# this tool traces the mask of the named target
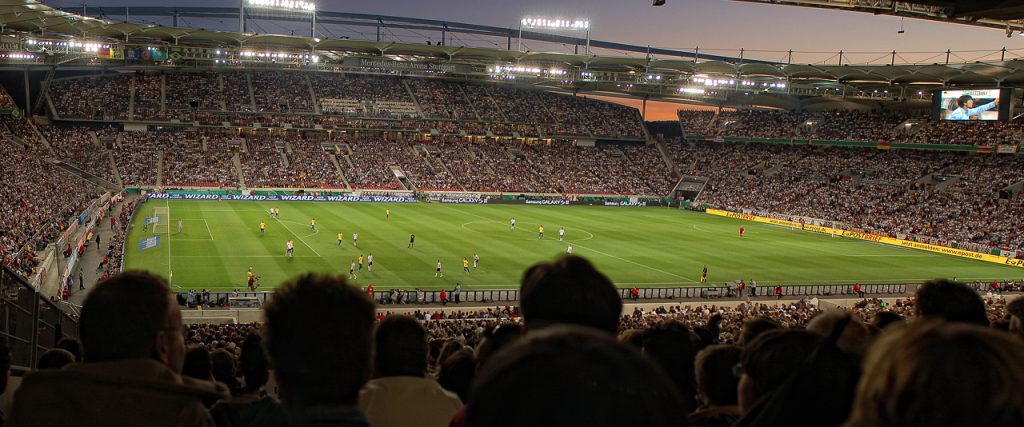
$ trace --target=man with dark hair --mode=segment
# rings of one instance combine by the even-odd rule
[[[670,320],[644,331],[642,341],[642,354],[664,370],[668,378],[675,386],[683,400],[687,414],[696,408],[694,383],[694,362],[698,348],[698,338],[691,332],[687,326],[678,321]]]
[[[957,99],[956,108],[947,116],[947,120],[969,120],[974,116],[978,116],[982,113],[997,107],[999,104],[999,98],[996,98],[992,101],[979,107],[975,107],[975,100],[970,94],[964,94]]]
[[[78,339],[71,337],[63,337],[56,343],[55,348],[64,349],[71,353],[74,357],[74,362],[82,362],[82,348],[81,343]]]
[[[359,395],[359,406],[374,427],[433,426],[445,427],[463,404],[458,396],[442,388],[436,380],[425,378],[427,362],[427,335],[425,329],[413,317],[393,315],[380,322],[375,333],[374,378],[365,385]]]
[[[614,334],[616,333],[622,308],[622,302],[612,282],[595,268],[587,259],[578,256],[566,255],[552,261],[535,264],[525,271],[522,279],[520,291],[522,313],[527,330],[533,330],[556,324],[576,324],[595,328]]]
[[[263,349],[261,336],[257,333],[251,333],[242,343],[239,364],[240,369],[245,380],[245,386],[232,395],[230,399],[220,401],[209,409],[217,427],[271,427],[288,425],[288,420],[283,408],[277,400],[266,395],[264,387],[269,378],[269,363]]]
[[[741,364],[737,366],[740,378],[738,388],[738,402],[744,415],[735,426],[748,427],[773,426],[784,425],[789,426],[826,427],[839,426],[848,417],[860,372],[858,358],[838,350],[829,338],[823,338],[809,331],[794,329],[780,329],[765,332],[744,348],[741,357]]]
[[[180,375],[184,358],[184,329],[180,310],[165,280],[148,272],[130,271],[116,276],[96,286],[85,300],[80,319],[80,333],[84,350],[84,363],[70,365],[61,370],[41,371],[27,374],[15,397],[12,419],[14,425],[44,425],[50,427],[94,425],[203,426],[212,425],[212,420],[202,403],[203,399],[218,399],[226,396],[226,390],[213,383],[184,378]]]
[[[227,386],[231,394],[234,395],[240,391],[240,384],[236,376],[237,369],[236,368],[235,356],[227,350],[223,349],[219,349],[211,353],[212,373],[214,380]]]
[[[60,369],[67,365],[75,362],[74,357],[71,353],[66,350],[57,348],[53,348],[42,354],[37,362],[36,367],[39,370],[56,369]]]
[[[1009,317],[1009,332],[1013,334],[1019,338],[1024,339],[1024,297],[1018,297],[1007,304],[1007,310]]]
[[[739,419],[740,413],[738,402],[737,390],[739,379],[733,374],[732,369],[740,360],[741,350],[738,346],[721,344],[710,346],[700,351],[696,356],[695,367],[697,390],[699,409],[688,416],[689,426],[721,426],[732,425]]]
[[[985,305],[981,297],[974,290],[963,284],[944,279],[937,279],[925,283],[917,291],[914,306],[915,315],[926,317],[940,318],[950,322],[957,322],[972,323],[988,327],[989,322],[986,313]]]
[[[277,289],[265,307],[264,343],[292,426],[368,426],[366,418],[356,406],[359,391],[370,375],[371,333],[375,317],[373,303],[357,288],[348,285],[343,277],[307,273],[285,283]]]
[[[554,426],[586,426],[590,427],[631,426],[659,427],[685,425],[686,414],[679,394],[665,376],[664,372],[642,357],[638,351],[628,345],[616,342],[608,333],[573,325],[556,325],[533,331],[501,351],[483,367],[474,383],[467,406],[466,425],[471,427]]]
[[[741,347],[745,346],[754,341],[757,337],[766,332],[773,330],[783,328],[780,324],[771,319],[762,317],[753,317],[744,321],[741,327],[738,343]]]

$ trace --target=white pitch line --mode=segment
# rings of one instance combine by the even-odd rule
[[[319,253],[302,238],[295,233],[288,227],[284,224],[286,222],[278,219],[276,220],[291,234],[297,238],[305,245],[317,255],[317,257],[323,257]]]
[[[165,200],[165,206],[167,210],[168,224],[167,242],[168,256],[168,267],[169,273],[168,280],[169,284],[173,282],[172,256],[171,245],[171,235],[170,230],[171,216],[171,212],[169,206],[169,201]]]
[[[642,267],[665,274],[683,279],[691,283],[696,283],[698,282],[680,275],[662,270],[640,263],[623,258],[597,250],[587,248],[578,244],[574,243],[575,246],[597,253]],[[485,220],[492,221],[497,221],[471,212],[464,212],[457,209],[451,208],[442,204],[441,206],[464,213],[468,215],[472,215]]]
[[[210,240],[213,241],[214,239],[212,232],[206,219],[204,217],[203,221],[206,226],[207,229],[210,236]]]

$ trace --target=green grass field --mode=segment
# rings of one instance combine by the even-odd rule
[[[558,227],[564,226],[575,253],[591,260],[619,286],[659,287],[696,285],[704,263],[709,267],[709,283],[754,279],[763,284],[920,282],[931,278],[956,276],[960,280],[1024,278],[1024,270],[991,263],[823,235],[668,208],[641,208],[570,206],[389,204],[295,202],[151,201],[140,206],[126,249],[125,269],[144,269],[167,277],[173,270],[172,285],[178,289],[245,290],[245,272],[251,265],[261,277],[264,291],[304,271],[348,274],[349,263],[361,254],[374,254],[374,272],[360,272],[354,283],[362,287],[371,283],[378,289],[396,288],[451,289],[457,281],[467,289],[517,288],[523,270],[535,262],[552,259],[566,252],[566,243],[558,242]],[[138,241],[153,234],[142,230],[143,217],[161,216],[161,246],[139,252]],[[480,266],[467,275],[462,270],[462,257],[472,258],[474,251],[481,256]],[[294,239],[295,258],[285,257],[285,241]],[[444,278],[434,278],[434,268],[437,258],[444,264]],[[268,218],[267,208],[281,208],[281,220]],[[407,248],[410,233],[416,233],[416,248]],[[337,246],[337,232],[345,233],[344,247]],[[544,225],[547,237],[539,240],[536,228]],[[266,220],[267,232],[262,237],[257,226]],[[352,246],[351,235],[359,232],[358,248]],[[514,216],[519,224],[512,232],[508,221]],[[744,238],[737,237],[740,224],[748,230]],[[317,219],[318,231],[310,229],[310,218]],[[183,223],[182,233],[176,232],[179,218]],[[385,208],[392,210],[390,220],[385,219]]]

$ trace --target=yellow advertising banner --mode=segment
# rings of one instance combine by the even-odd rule
[[[961,249],[904,240],[861,232],[844,230],[812,225],[803,225],[798,222],[708,208],[706,212],[707,214],[787,227],[824,234],[834,235],[907,248],[943,254],[1024,268],[1024,260],[1016,259]]]

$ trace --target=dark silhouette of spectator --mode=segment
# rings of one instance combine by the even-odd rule
[[[264,387],[269,379],[269,364],[263,348],[261,336],[255,332],[247,335],[241,346],[241,353],[239,359],[239,366],[246,385],[229,399],[220,401],[210,409],[211,414],[218,427],[271,427],[287,425],[288,420],[281,403],[266,394]]]
[[[874,345],[866,358],[864,375],[859,385],[852,413],[845,427],[891,426],[1007,427],[1024,425],[1024,364],[1021,359],[1024,349],[1024,343],[1004,333],[969,324],[955,324],[936,320],[896,326],[886,331]]]
[[[883,311],[877,313],[874,318],[872,324],[878,330],[882,330],[892,325],[900,323],[904,320],[900,314],[889,311]]]
[[[733,373],[733,368],[740,362],[741,350],[738,346],[721,344],[710,346],[698,352],[695,362],[695,373],[697,388],[698,409],[689,415],[688,420],[690,426],[697,426],[720,427],[730,426],[739,420],[741,413],[738,404],[737,390],[739,379]]]
[[[184,376],[207,381],[213,381],[212,368],[212,361],[210,352],[205,346],[199,345],[193,345],[188,347],[186,352],[182,370],[182,375]]]
[[[357,288],[348,285],[343,277],[311,274],[304,274],[280,286],[265,307],[264,342],[285,407],[292,426],[368,426],[366,418],[356,406],[359,391],[370,375],[371,333],[375,317],[373,303]]]
[[[839,349],[852,354],[863,356],[871,342],[873,335],[870,329],[862,322],[859,319],[853,318],[847,313],[841,310],[830,310],[817,315],[808,322],[806,329],[821,336],[828,336],[842,319],[850,319],[845,324],[844,328],[836,344]]]
[[[622,302],[612,282],[586,259],[578,256],[567,255],[550,262],[543,262],[533,265],[525,271],[521,284],[521,307],[526,329],[530,331],[556,324],[574,324],[596,328],[613,334],[617,332],[619,318],[622,308]]]
[[[232,395],[237,394],[240,390],[241,385],[236,376],[237,369],[236,367],[235,358],[233,354],[224,349],[219,349],[211,353],[212,370],[211,371],[214,380],[227,386]]]
[[[584,426],[597,427],[630,425],[643,426],[684,426],[686,416],[680,396],[661,370],[645,359],[634,348],[617,342],[609,335],[596,330],[569,325],[559,325],[532,332],[503,350],[485,365],[475,381],[467,407],[466,425],[494,427],[517,426]]]
[[[963,284],[944,279],[937,279],[925,283],[917,291],[914,306],[915,315],[938,318],[951,322],[959,322],[972,323],[985,326],[989,324],[984,302],[977,292]]]
[[[444,389],[456,394],[462,402],[468,400],[470,388],[476,372],[477,363],[473,355],[473,351],[468,348],[464,348],[450,356],[441,364],[437,374],[438,382]]]
[[[180,376],[185,348],[181,312],[165,280],[150,273],[132,271],[117,275],[95,287],[86,298],[80,316],[80,334],[84,351],[84,362],[70,365],[63,369],[33,372],[25,376],[14,400],[12,423],[18,425],[44,425],[53,427],[95,425],[200,426],[212,426],[212,421],[201,400],[226,397],[226,390],[212,382],[204,382]]]
[[[49,350],[42,354],[37,362],[36,368],[39,370],[56,369],[60,369],[67,365],[75,362],[73,354],[66,350],[57,348]]]
[[[738,388],[738,400],[744,415],[737,423],[736,427],[786,426],[828,427],[841,425],[849,413],[860,372],[858,359],[835,348],[840,332],[834,331],[826,339],[805,330],[783,329],[765,332],[743,349],[740,368],[742,372]],[[846,326],[841,322],[835,327],[840,331]]]
[[[684,408],[688,414],[697,408],[694,398],[696,394],[694,372],[694,362],[698,348],[698,338],[682,323],[675,321],[669,321],[653,326],[644,332],[642,341],[643,345],[642,354],[648,359],[652,361],[667,373],[669,379],[676,387],[685,404]]]
[[[522,337],[524,330],[521,324],[515,323],[503,323],[491,329],[484,330],[483,339],[477,347],[475,356],[478,368],[478,371],[500,350],[506,347]]]
[[[760,317],[748,319],[744,322],[741,329],[738,342],[739,346],[745,346],[752,342],[763,333],[773,330],[783,328],[780,324],[770,319]]]
[[[69,351],[74,357],[75,362],[82,362],[82,347],[81,343],[78,339],[71,337],[63,337],[56,343],[55,348],[63,349]]]
[[[425,377],[427,364],[427,342],[425,329],[412,316],[392,315],[380,322],[375,333],[374,379],[366,383],[359,395],[359,406],[374,427],[396,427],[412,425],[445,427],[463,404],[457,395],[442,388],[437,381]]]
[[[1009,317],[1009,324],[1008,331],[1020,338],[1024,339],[1024,298],[1019,297],[1007,304],[1007,310]]]

